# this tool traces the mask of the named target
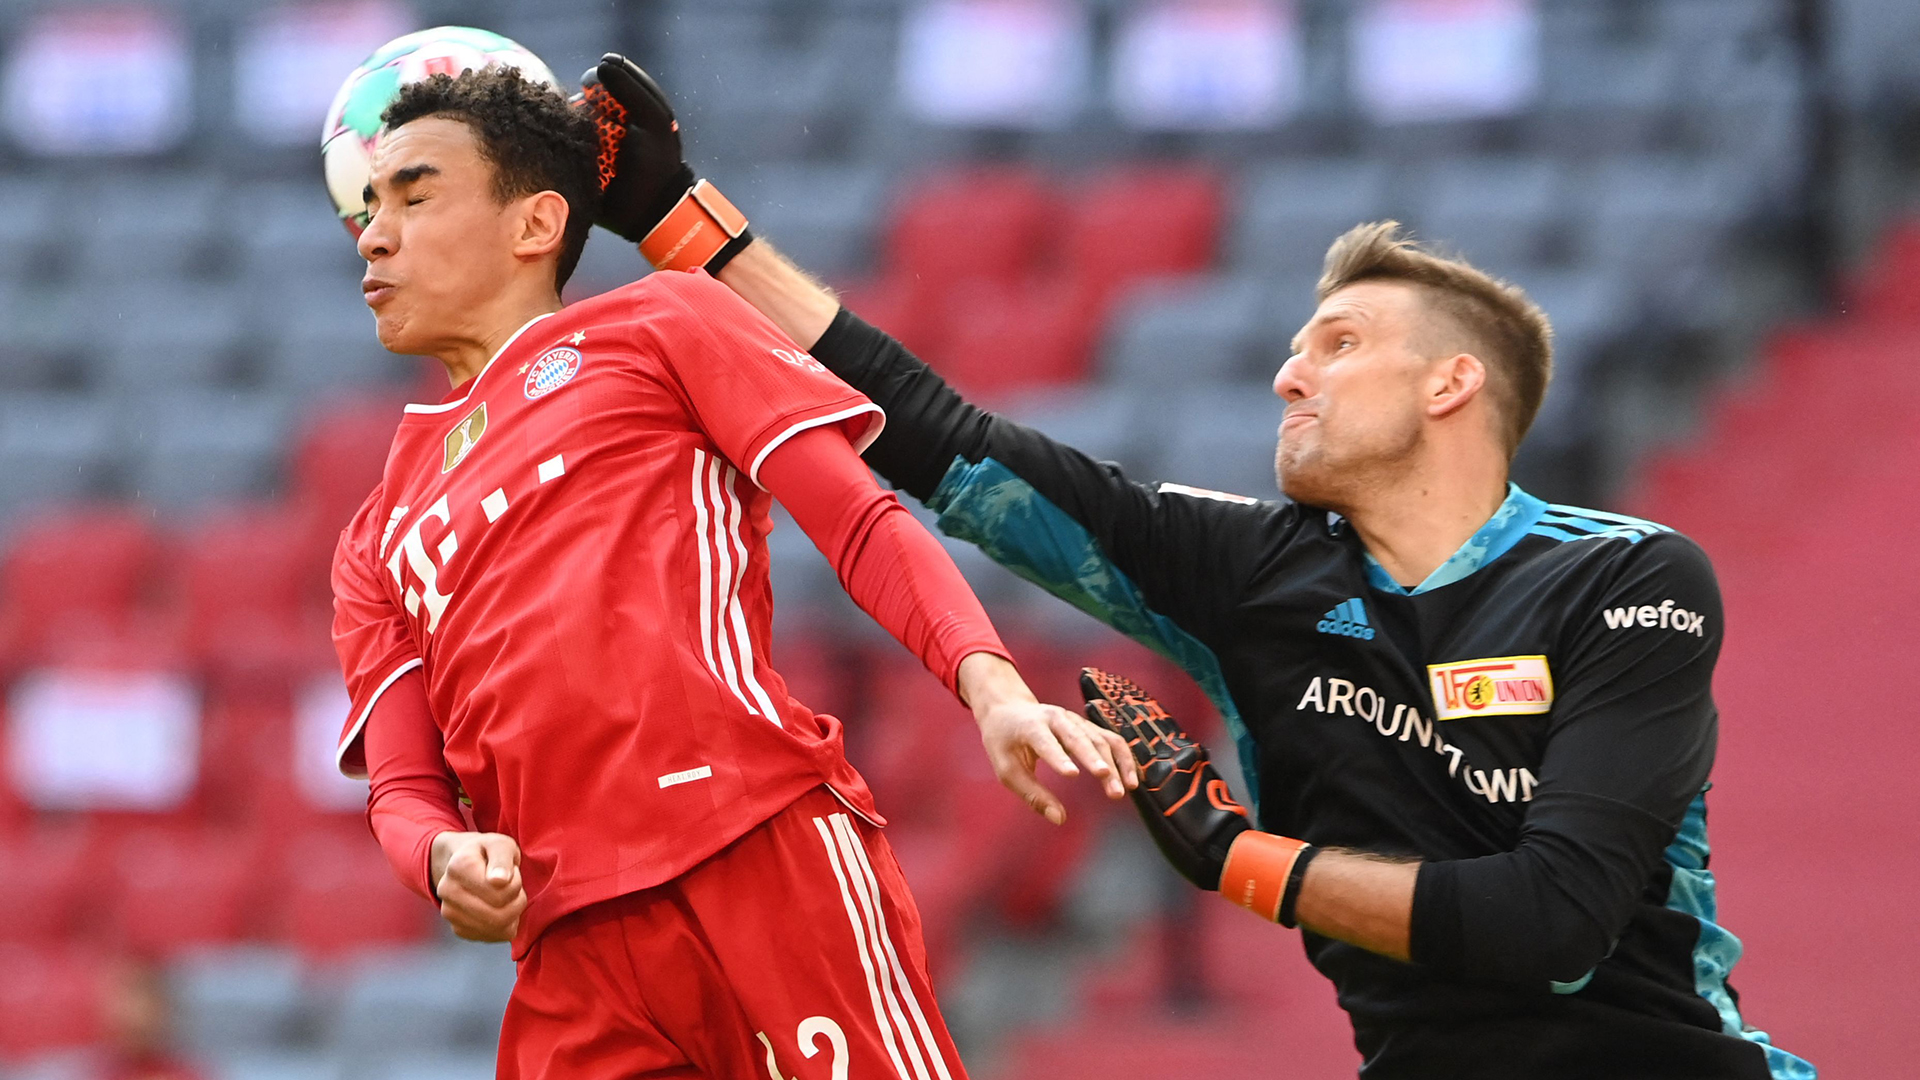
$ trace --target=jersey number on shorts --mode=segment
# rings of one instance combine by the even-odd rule
[[[804,1056],[811,1059],[819,1052],[818,1037],[825,1034],[833,1054],[831,1080],[848,1080],[848,1043],[842,1028],[831,1018],[824,1016],[813,1016],[805,1019],[798,1026],[796,1040]],[[766,1064],[771,1080],[787,1080],[779,1070],[772,1041],[762,1032],[755,1033],[766,1048]]]

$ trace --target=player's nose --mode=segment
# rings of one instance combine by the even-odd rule
[[[1310,396],[1310,389],[1305,382],[1306,366],[1302,354],[1294,354],[1280,366],[1273,380],[1273,392],[1282,399],[1289,402],[1303,399]]]
[[[392,255],[396,246],[391,230],[383,220],[382,215],[375,212],[355,242],[360,257],[371,263],[377,258]]]

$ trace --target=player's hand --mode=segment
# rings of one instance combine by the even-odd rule
[[[1211,763],[1206,747],[1191,739],[1159,703],[1128,679],[1089,667],[1080,676],[1088,717],[1124,739],[1141,771],[1142,782],[1134,792],[1133,799],[1153,839],[1167,860],[1184,876],[1203,889],[1217,890],[1229,849],[1237,837],[1251,827],[1246,811],[1236,800]]]
[[[1038,781],[1037,766],[1042,760],[1060,776],[1077,777],[1083,768],[1101,782],[1109,798],[1120,799],[1139,782],[1137,768],[1118,736],[1064,709],[1038,702],[1011,664],[990,653],[974,653],[961,662],[960,691],[973,710],[990,763],[999,781],[1054,825],[1064,823],[1067,811],[1057,796]]]
[[[695,184],[695,173],[684,160],[679,127],[668,99],[657,83],[639,66],[619,53],[606,53],[597,66],[582,75],[583,90],[572,101],[594,119],[599,134],[602,199],[596,223],[638,244]]]
[[[528,903],[519,866],[521,853],[516,840],[500,833],[441,832],[432,841],[430,869],[441,905],[441,914],[459,938],[476,941],[508,942],[517,935],[521,916]]]

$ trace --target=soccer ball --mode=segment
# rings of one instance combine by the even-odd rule
[[[322,132],[322,155],[326,183],[337,212],[350,233],[357,238],[369,220],[362,196],[370,176],[371,155],[383,130],[380,118],[404,85],[439,73],[455,76],[467,70],[492,66],[517,67],[526,79],[559,87],[549,67],[530,51],[502,35],[473,27],[441,26],[404,35],[379,48],[347,77],[330,106]]]

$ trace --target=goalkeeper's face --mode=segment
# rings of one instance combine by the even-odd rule
[[[501,201],[496,194],[494,166],[484,157],[472,129],[463,121],[430,116],[406,123],[384,137],[375,153],[368,193],[370,220],[357,245],[369,267],[363,281],[366,303],[374,310],[380,343],[395,353],[434,356],[449,343],[466,341],[487,328],[475,325],[524,270],[529,200]]]
[[[1422,347],[1433,317],[1417,286],[1395,281],[1360,281],[1330,294],[1294,340],[1292,354],[1276,374],[1274,389],[1287,405],[1279,429],[1275,465],[1281,491],[1296,501],[1340,512],[1352,507],[1367,492],[1408,473],[1426,439],[1434,366],[1431,349]]]

